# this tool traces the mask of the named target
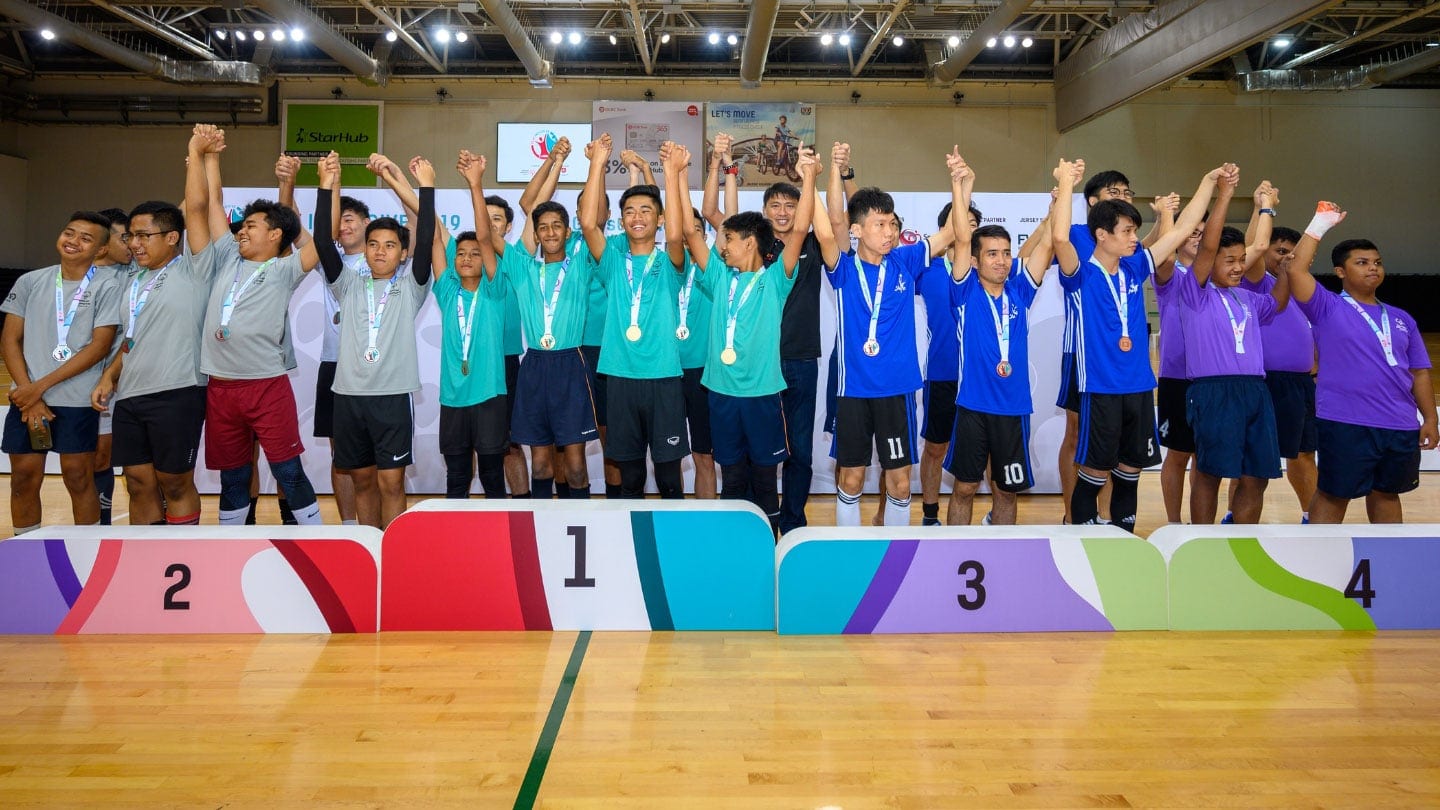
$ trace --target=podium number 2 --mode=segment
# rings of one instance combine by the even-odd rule
[[[190,604],[189,600],[179,600],[174,598],[190,584],[191,571],[187,565],[178,563],[167,566],[164,577],[168,580],[178,575],[179,579],[166,589],[164,595],[163,610],[190,610]]]
[[[957,595],[958,604],[964,609],[972,611],[980,609],[984,605],[986,598],[986,590],[983,584],[985,573],[983,565],[977,561],[971,560],[961,563],[958,569],[958,574],[963,577],[967,577],[964,584],[969,593],[963,592]]]

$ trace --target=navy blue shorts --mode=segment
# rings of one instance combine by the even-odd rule
[[[1377,428],[1319,419],[1317,423],[1318,441],[1318,490],[1334,497],[1348,499],[1363,497],[1374,491],[1389,494],[1400,494],[1418,488],[1420,458],[1419,431]]]
[[[1080,392],[1078,386],[1078,368],[1076,356],[1073,352],[1066,352],[1062,354],[1060,367],[1061,371],[1061,378],[1056,402],[1056,406],[1068,411],[1079,413],[1081,409],[1080,402]]]
[[[1312,453],[1316,451],[1318,440],[1316,410],[1316,385],[1314,377],[1308,372],[1267,371],[1266,384],[1270,393],[1275,414],[1280,456],[1294,460],[1300,453]]]
[[[54,452],[61,454],[93,453],[98,445],[99,413],[90,407],[50,407],[56,418],[49,425],[53,447],[49,451],[33,449],[30,441],[29,428],[22,419],[20,409],[12,406],[7,412],[0,444],[0,452],[15,455]]]
[[[1253,376],[1226,375],[1193,379],[1188,389],[1186,415],[1195,437],[1195,468],[1206,474],[1221,478],[1249,477],[1270,479],[1279,478],[1281,474],[1274,412],[1267,387],[1261,377]]]
[[[1190,384],[1190,379],[1160,377],[1158,381],[1157,394],[1158,431],[1161,445],[1169,450],[1192,455],[1196,448],[1194,435],[1187,417],[1187,397]]]
[[[709,391],[701,384],[704,368],[683,369],[683,388],[686,416],[689,432],[689,442],[692,453],[709,455],[713,452],[713,440],[710,422],[709,399]]]
[[[519,370],[510,439],[515,443],[530,446],[566,446],[598,439],[594,396],[585,360],[579,348],[549,351],[530,349],[524,356]]]
[[[777,394],[753,397],[736,397],[709,391],[709,401],[714,461],[723,466],[737,464],[747,460],[755,466],[773,466],[786,460],[789,455],[781,397]]]
[[[590,387],[594,395],[596,425],[605,428],[608,424],[608,376],[597,372],[601,350],[601,346],[581,345],[580,350],[584,358],[590,382]]]
[[[924,384],[922,396],[923,410],[923,421],[921,429],[921,437],[929,444],[949,444],[954,428],[957,409],[956,403],[958,382],[954,380],[943,380],[931,381],[927,380]]]

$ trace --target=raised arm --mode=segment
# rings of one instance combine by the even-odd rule
[[[1269,247],[1273,231],[1275,208],[1278,204],[1278,190],[1266,179],[1260,185],[1253,196],[1254,202],[1250,223],[1247,227],[1245,265],[1247,272],[1253,267],[1257,268],[1260,275],[1264,274],[1263,258]]]
[[[1225,217],[1239,180],[1238,168],[1227,163],[1220,178],[1210,214],[1203,233],[1196,259],[1189,274],[1197,286],[1204,287],[1213,271],[1221,237],[1225,224]]]
[[[1155,214],[1157,226],[1155,230],[1155,236],[1165,233],[1174,227],[1175,219],[1179,209],[1180,198],[1178,193],[1172,193],[1154,198],[1149,205]],[[1157,262],[1169,262],[1174,256],[1157,257]],[[1145,243],[1148,249],[1150,243]]]
[[[734,184],[733,176],[727,170],[727,160],[730,144],[730,135],[721,132],[716,137],[704,183],[701,212],[706,221],[717,230],[720,230],[727,215],[735,212],[735,206],[731,203],[730,194]],[[722,210],[719,206],[719,191],[720,179],[723,174],[726,185],[726,207]]]
[[[621,156],[622,164],[630,168],[629,175],[630,175],[629,184],[632,187],[643,183],[651,185],[657,185],[649,163],[634,150],[627,149],[622,151]]]
[[[943,255],[950,246],[955,245],[959,254],[968,255],[971,231],[968,214],[975,176],[973,171],[960,155],[956,144],[945,158],[951,181],[952,199],[949,226],[929,236],[931,259]],[[952,275],[957,281],[964,276],[954,276],[956,265],[963,265],[968,272],[969,261],[952,263]]]
[[[295,189],[296,177],[302,161],[297,157],[281,154],[275,164],[274,171],[277,181],[278,202],[289,209],[298,217],[303,216],[295,201]],[[338,226],[331,229],[332,233],[338,230]]]
[[[430,282],[434,252],[425,250],[427,246],[434,246],[436,239],[435,183],[436,175],[434,167],[426,158],[416,156],[410,163],[410,168],[419,186],[419,196],[420,206],[410,275],[416,284],[422,286]],[[488,219],[482,223],[488,230]],[[441,262],[445,261],[442,247]]]
[[[1213,196],[1216,184],[1225,167],[1217,167],[1203,177],[1192,199],[1181,211],[1174,228],[1157,239],[1150,248],[1152,255],[1164,257],[1173,254],[1184,240],[1188,237],[1201,222]]]
[[[334,240],[332,208],[338,196],[335,191],[339,186],[340,171],[338,157],[328,156],[317,162],[317,173],[319,177],[319,186],[316,197],[315,238],[312,244],[328,284],[333,284],[339,279],[343,270],[343,264]]]
[[[792,229],[784,238],[784,248],[782,254],[783,266],[787,277],[793,277],[797,266],[800,252],[815,215],[816,191],[815,183],[820,167],[813,150],[802,146],[797,157],[796,169],[802,176],[802,185]]]
[[[1042,284],[1052,262],[1054,252],[1049,220],[1052,213],[1047,212],[1046,218],[1041,222],[1022,246],[1018,255],[1025,269],[1037,287]],[[1051,212],[1056,204],[1052,198]]]
[[[604,206],[603,199],[605,191],[605,168],[612,150],[611,136],[606,133],[586,146],[586,155],[590,163],[589,175],[583,196],[586,204],[580,207],[580,222],[583,236],[593,258],[598,261],[602,256],[606,245],[603,223],[599,221]]]
[[[207,128],[214,129],[210,125],[198,124],[194,127],[187,149],[185,196],[183,201],[186,239],[191,252],[197,254],[204,250],[212,241],[208,212],[208,191],[204,161],[205,152],[210,142]]]
[[[1296,248],[1294,255],[1287,268],[1291,297],[1302,304],[1309,302],[1315,293],[1316,282],[1310,272],[1319,244],[1329,230],[1344,220],[1346,213],[1335,204],[1327,201],[1320,201],[1317,205],[1315,214]]]
[[[571,149],[568,137],[560,137],[543,162],[535,171],[522,192],[518,204],[520,209],[527,217],[534,207],[552,198],[560,175],[560,170]]]
[[[496,255],[503,253],[503,249],[494,244],[493,231],[490,226],[489,215],[485,192],[483,188],[483,176],[488,164],[486,157],[476,155],[466,150],[461,151],[457,169],[466,182],[469,189],[476,226],[475,230],[482,254],[482,265],[487,279],[493,279],[497,268]],[[436,266],[442,266],[438,261]],[[447,270],[442,269],[441,274]]]
[[[686,252],[688,239],[669,229],[672,220],[671,211],[676,208],[692,208],[687,189],[685,197],[673,197],[667,192],[665,196],[665,220],[666,232],[665,249],[670,260],[677,271],[683,274],[686,266]],[[678,164],[678,171],[687,172],[690,161],[690,154],[687,147],[667,141],[661,145],[659,155],[668,190],[671,164]],[[682,217],[679,221],[680,227],[694,228],[693,211],[690,217]]]
[[[224,130],[212,127],[208,147],[204,156],[204,161],[206,188],[206,216],[212,240],[222,237],[229,232],[230,221],[223,200],[223,183],[220,167],[220,154],[225,148]]]
[[[1069,162],[1062,158],[1052,173],[1057,185],[1055,193],[1056,197],[1051,212],[1051,235],[1054,254],[1064,275],[1074,275],[1078,270],[1080,264],[1077,251],[1069,239],[1072,219],[1072,201],[1075,185],[1083,175],[1085,164],[1083,160]]]
[[[832,146],[830,175],[827,190],[826,206],[828,211],[832,231],[837,241],[837,248],[841,239],[846,240],[844,247],[848,248],[849,228],[847,201],[842,173],[849,162],[850,148],[848,143],[835,142]]]
[[[710,253],[703,235],[694,228],[693,212],[688,204],[689,195],[687,166],[689,157],[687,149],[682,153],[683,146],[662,151],[662,172],[664,176],[666,199],[671,203],[665,206],[665,224],[667,235],[667,250],[670,250],[670,242],[680,242],[668,237],[671,233],[683,234],[683,242],[700,273],[707,270]]]

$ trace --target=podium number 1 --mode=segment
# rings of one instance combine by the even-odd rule
[[[574,538],[574,576],[564,579],[564,587],[576,587],[593,588],[596,584],[595,578],[586,577],[586,526],[569,526],[566,533]]]
[[[179,579],[164,591],[163,610],[190,610],[190,604],[189,600],[181,600],[174,598],[190,584],[191,571],[187,565],[180,563],[176,563],[168,566],[165,571],[165,578],[168,580],[178,575]]]

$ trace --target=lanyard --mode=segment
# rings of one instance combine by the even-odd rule
[[[750,273],[752,277],[739,298],[738,303],[735,295],[742,273],[732,268],[726,268],[731,270],[732,276],[729,287],[726,309],[726,318],[725,345],[727,350],[733,353],[738,314],[750,296],[764,269]]]
[[[181,257],[177,255],[152,276],[142,289],[139,284],[148,271],[142,266],[130,285],[129,298],[130,319],[125,331],[125,338],[133,342],[133,336],[136,330],[139,316],[148,302],[148,298],[154,286],[164,276],[168,268]]]
[[[627,251],[625,259],[627,282],[632,291],[630,309],[630,328],[633,330],[637,329],[642,296],[646,278],[659,254],[659,247],[654,247],[641,273],[638,286],[635,281],[633,269],[633,256]]]
[[[71,353],[68,347],[68,333],[78,308],[79,303],[84,296],[96,272],[96,268],[93,264],[82,279],[67,308],[64,302],[63,281],[63,269],[57,271],[55,286],[55,297],[57,328],[57,336],[56,355],[64,355],[61,360],[68,359]]]
[[[474,321],[476,310],[476,306],[481,295],[479,287],[472,294],[472,299],[467,316],[461,297],[458,292],[456,298],[457,310],[456,308],[457,319],[462,337],[462,373],[468,374],[468,359],[472,342]]]
[[[994,299],[986,291],[987,309],[991,315],[995,326],[1000,355],[1001,364],[1008,367],[1011,337],[1010,322],[1010,307],[1007,293],[1004,289],[998,299]],[[1008,376],[1008,371],[1001,375]],[[995,308],[998,302],[999,309]]]
[[[1250,313],[1249,308],[1239,300],[1232,289],[1230,293],[1231,297],[1235,298],[1236,305],[1240,307],[1244,317],[1237,323],[1233,310],[1222,289],[1217,291],[1227,313],[1235,343],[1235,354],[1240,355],[1245,354],[1244,337],[1248,324]]]
[[[553,340],[553,323],[558,302],[571,258],[577,254],[585,243],[578,240],[572,253],[565,255],[561,263],[561,267],[556,277],[555,285],[548,299],[546,298],[545,289],[546,284],[545,273],[546,264],[541,255],[542,248],[537,248],[536,260],[540,262],[538,291],[543,311],[543,329],[542,344],[544,343],[543,337],[549,337]],[[547,351],[550,347],[542,345]]]
[[[875,344],[878,324],[884,292],[884,286],[887,270],[887,259],[883,258],[878,266],[878,274],[872,298],[863,266],[856,253],[852,255],[856,270],[861,282],[861,291],[867,306],[871,310],[867,344]]]
[[[1117,280],[1114,286],[1109,281],[1110,274],[1102,269],[1101,272],[1105,279],[1106,287],[1115,303],[1121,326],[1122,340],[1129,340],[1128,307],[1129,288],[1124,268],[1120,266],[1115,274]]]
[[[372,276],[367,276],[365,280],[368,332],[368,352],[374,352],[377,346],[378,336],[385,309],[388,305],[388,301],[398,278],[397,274],[388,280],[377,305],[373,295],[374,280]]]
[[[684,283],[681,286],[678,298],[678,307],[679,327],[688,337],[688,328],[687,324],[688,312],[694,286],[696,266],[691,261],[688,265]]]
[[[277,258],[271,258],[258,266],[241,285],[240,278],[240,267],[237,268],[232,284],[222,302],[220,323],[222,328],[227,327],[240,300],[253,282],[262,279],[270,266],[275,262]]]
[[[1387,309],[1383,303],[1379,304],[1381,312],[1381,324],[1378,326],[1372,317],[1347,293],[1342,293],[1341,297],[1362,317],[1375,335],[1380,344],[1388,365],[1395,368],[1398,364],[1393,352],[1390,322]]]

